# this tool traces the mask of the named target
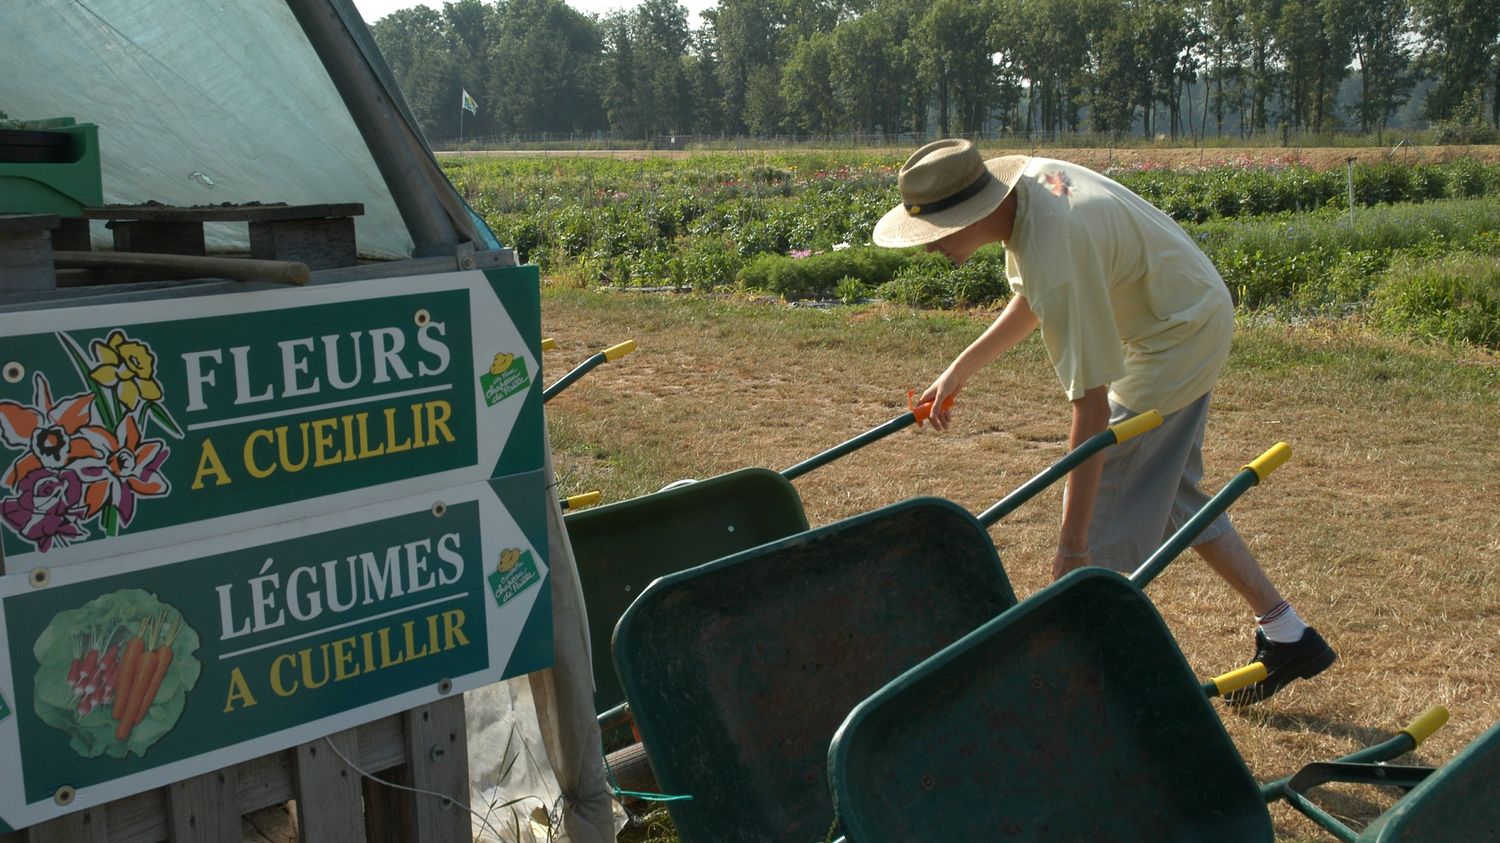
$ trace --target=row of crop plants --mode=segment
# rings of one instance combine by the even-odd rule
[[[591,285],[757,290],[791,299],[858,299],[871,296],[917,306],[990,306],[1008,296],[1000,248],[985,249],[963,268],[915,250],[893,251],[867,247],[873,225],[896,200],[895,165],[874,156],[800,155],[747,163],[732,156],[706,156],[681,162],[592,159],[459,160],[445,165],[450,177],[502,240],[551,276]],[[1435,165],[1366,164],[1323,172],[1299,164],[1215,167],[1179,171],[1145,166],[1108,173],[1178,219],[1215,262],[1242,307],[1327,312],[1361,311],[1398,333],[1500,347],[1500,166],[1461,160]],[[1348,205],[1350,180],[1356,200],[1352,220]]]

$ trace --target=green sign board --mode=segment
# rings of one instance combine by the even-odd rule
[[[272,752],[474,687],[549,666],[552,656],[545,522],[547,491],[543,470],[375,503],[351,513],[335,513],[54,569],[39,568],[0,577],[0,701],[0,762],[9,773],[0,794],[0,827],[17,828]],[[69,807],[60,806],[55,797],[65,786],[77,792]]]
[[[9,571],[66,564],[247,529],[317,513],[346,510],[428,489],[441,489],[539,469],[543,458],[539,371],[540,311],[536,267],[526,267],[0,314],[0,545]]]

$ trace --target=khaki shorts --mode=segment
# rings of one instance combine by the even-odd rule
[[[1201,450],[1210,396],[1206,394],[1187,406],[1166,416],[1159,427],[1105,451],[1105,463],[1090,525],[1089,546],[1092,563],[1130,574],[1211,498],[1197,488],[1203,473]],[[1221,514],[1192,542],[1195,546],[1226,534],[1234,529],[1227,515]],[[1112,425],[1138,413],[1111,401]]]

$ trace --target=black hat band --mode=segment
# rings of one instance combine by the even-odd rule
[[[983,191],[990,183],[997,181],[988,168],[984,168],[981,175],[968,185],[957,192],[941,199],[926,203],[902,203],[910,216],[918,216],[938,212],[949,208],[961,203]]]

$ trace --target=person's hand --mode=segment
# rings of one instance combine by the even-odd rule
[[[928,419],[936,430],[945,430],[951,425],[951,402],[963,388],[963,383],[955,378],[946,370],[939,378],[922,393],[919,404],[930,402],[932,408]]]
[[[1071,571],[1091,564],[1091,559],[1088,551],[1075,552],[1059,547],[1054,556],[1052,564],[1052,577],[1054,581],[1062,577]]]

